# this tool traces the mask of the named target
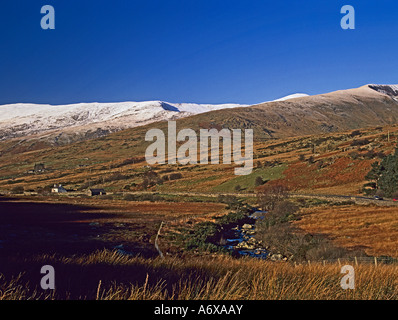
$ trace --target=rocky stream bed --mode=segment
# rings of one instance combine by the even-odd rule
[[[260,259],[269,259],[275,261],[282,261],[287,259],[282,255],[278,253],[272,253],[269,251],[269,247],[260,240],[257,240],[254,236],[256,233],[256,221],[264,218],[265,211],[256,211],[248,217],[251,219],[242,225],[238,225],[224,233],[225,241],[225,248],[239,254],[241,256],[248,256]]]

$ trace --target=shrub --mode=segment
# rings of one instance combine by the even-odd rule
[[[364,154],[363,155],[364,158],[367,159],[372,159],[376,157],[376,152],[372,150],[370,150]]]
[[[255,182],[255,186],[260,186],[264,184],[264,182],[262,178],[263,177],[258,176],[257,178],[256,176]]]
[[[220,195],[218,196],[218,200],[220,203],[224,203],[227,204],[227,209],[231,209],[233,210],[239,208],[242,204],[240,200],[238,200],[236,196],[228,195]]]
[[[17,186],[13,188],[12,187],[11,192],[14,194],[23,194],[24,192],[24,188],[21,186]]]
[[[365,138],[366,139],[362,139],[354,140],[351,144],[351,146],[363,146],[369,144],[370,142],[369,140]]]
[[[354,160],[358,159],[359,157],[359,153],[355,151],[353,151],[349,153],[350,158]]]
[[[170,173],[169,180],[177,180],[182,178],[182,174],[180,173],[172,173],[171,175]]]
[[[353,130],[355,131],[351,132],[350,137],[353,137],[361,135],[361,132],[358,130]]]
[[[142,182],[141,185],[142,188],[145,189],[149,188],[158,184],[162,184],[163,183],[163,179],[159,177],[157,173],[154,171],[151,170],[145,173],[144,172],[144,177]]]
[[[129,201],[152,201],[150,202],[160,201],[164,200],[161,196],[152,194],[126,194],[123,198],[124,200]]]

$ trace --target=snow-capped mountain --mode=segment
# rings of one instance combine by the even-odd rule
[[[145,102],[96,103],[85,103],[66,105],[60,105],[18,104],[4,105],[0,106],[0,140],[16,137],[48,132],[56,130],[65,130],[69,131],[73,130],[74,133],[100,129],[105,133],[146,124],[157,121],[176,119],[182,117],[214,110],[244,106],[235,104],[211,105],[187,104],[173,104],[160,101],[147,101]]]
[[[59,137],[60,132],[64,135],[84,135],[87,137],[96,137],[120,130],[147,124],[158,121],[178,119],[179,118],[211,111],[223,109],[249,106],[250,105],[232,104],[221,104],[217,105],[207,104],[179,103],[175,104],[161,101],[147,101],[141,102],[97,103],[84,103],[65,105],[27,104],[12,104],[0,106],[0,140],[37,134],[43,135],[53,135],[55,131]],[[293,95],[286,98],[289,99],[297,96]]]

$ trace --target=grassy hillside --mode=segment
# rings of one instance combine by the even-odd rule
[[[56,183],[77,191],[92,187],[100,187],[112,192],[145,191],[176,192],[236,192],[239,188],[240,192],[254,192],[258,176],[266,183],[280,182],[297,192],[313,192],[335,194],[360,194],[364,179],[372,163],[384,155],[392,152],[397,142],[398,126],[389,126],[350,131],[255,142],[254,149],[254,169],[250,175],[238,177],[234,173],[234,165],[171,165],[167,164],[148,167],[143,156],[149,142],[145,143],[139,135],[145,135],[145,127],[120,132],[88,142],[82,142],[60,147],[22,152],[17,154],[7,153],[3,154],[0,166],[0,191],[11,191],[16,188],[22,188],[26,191],[37,191],[43,188],[47,188]],[[39,174],[27,173],[33,169],[35,163],[44,163],[48,170]],[[154,173],[153,183],[143,188],[142,183],[148,176],[148,172]],[[0,148],[7,148],[10,142],[0,143]],[[168,179],[172,174],[179,174],[177,179]]]

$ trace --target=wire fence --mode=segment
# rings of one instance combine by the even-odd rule
[[[321,260],[313,261],[309,260],[305,262],[299,263],[294,262],[296,263],[293,264],[298,265],[309,264],[307,265],[316,264],[324,264],[322,265],[331,264],[335,264],[337,263],[342,266],[348,264],[352,265],[365,264],[372,264],[376,266],[381,265],[393,265],[397,264],[398,266],[398,260],[397,258],[387,257],[352,257],[350,258],[341,258]]]

